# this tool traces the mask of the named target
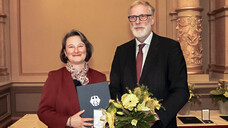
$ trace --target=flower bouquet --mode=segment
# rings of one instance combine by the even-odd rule
[[[122,96],[120,101],[117,97],[116,101],[111,99],[109,103],[107,111],[103,109],[103,116],[100,118],[105,122],[104,124],[104,128],[107,122],[109,126],[109,128],[113,128],[118,127],[118,128],[122,127],[129,128],[150,128],[150,123],[152,123],[158,120],[155,110],[159,110],[161,108],[165,109],[163,108],[159,102],[160,101],[153,97],[152,98],[153,94],[149,92],[148,91],[148,87],[143,85],[139,85],[133,90],[131,90],[127,88],[128,92],[123,95]]]
[[[221,101],[226,102],[228,99],[228,86],[226,85],[226,81],[222,80],[219,80],[218,82],[218,86],[215,90],[211,90],[210,93],[213,97],[213,100],[217,101]]]

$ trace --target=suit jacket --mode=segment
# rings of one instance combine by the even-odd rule
[[[160,121],[156,122],[156,123],[153,127],[173,128],[177,127],[176,122],[176,115],[178,112],[188,100],[189,96],[189,92],[187,82],[187,73],[185,60],[181,49],[179,43],[173,40],[163,37],[156,35],[154,32],[152,39],[146,59],[144,65],[139,83],[148,86],[149,92],[153,93],[153,96],[159,99],[163,99],[162,104],[166,110],[160,109],[157,113],[159,117]],[[110,77],[110,90],[112,99],[120,96],[127,92],[126,87],[129,87],[131,90],[137,86],[136,63],[136,43],[135,39],[134,39],[122,45],[117,47],[113,61],[112,66]]]
[[[80,108],[76,88],[70,72],[64,67],[60,69],[55,71],[51,71],[48,75],[48,77],[43,88],[43,90],[41,100],[39,105],[38,114],[39,119],[51,128],[62,128],[66,127],[66,124],[69,117],[75,114],[80,111]],[[89,84],[95,83],[102,82],[106,81],[106,77],[104,74],[90,68],[87,73],[87,76],[89,80]]]

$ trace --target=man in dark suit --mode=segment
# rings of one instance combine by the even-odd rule
[[[119,97],[127,92],[126,87],[132,89],[136,87],[137,83],[142,84],[148,86],[150,92],[154,94],[154,97],[158,98],[163,100],[162,103],[166,110],[161,109],[156,112],[159,118],[160,119],[153,124],[152,128],[173,128],[177,127],[176,120],[176,115],[181,108],[185,105],[189,98],[189,92],[187,84],[187,72],[185,60],[179,43],[171,39],[159,36],[153,32],[152,32],[151,28],[154,23],[154,9],[148,2],[144,1],[136,1],[129,7],[129,14],[128,18],[130,22],[130,27],[132,32],[135,37],[136,38],[122,45],[117,47],[113,61],[112,66],[110,77],[110,86],[111,96],[114,100],[117,96]],[[141,49],[139,44],[144,44]]]

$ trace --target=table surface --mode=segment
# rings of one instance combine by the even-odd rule
[[[210,110],[210,120],[214,122],[212,123],[204,123],[200,124],[202,123],[192,124],[185,124],[180,120],[177,118],[177,122],[178,126],[184,127],[184,126],[188,127],[186,126],[223,126],[227,125],[228,128],[228,121],[225,120],[218,116],[226,116],[228,115],[224,115],[220,114],[218,110]],[[179,115],[178,113],[177,117],[190,117],[194,116],[198,118],[201,122],[202,121],[201,118],[201,111],[190,111],[190,114],[188,115]]]
[[[9,127],[7,128],[48,128],[45,124],[40,121],[37,115],[38,114],[27,114],[24,116],[16,122]]]
[[[39,120],[38,116],[35,114],[27,114],[24,116],[16,122],[9,127],[7,128],[17,128],[21,127],[26,128],[47,128],[47,126]],[[183,124],[182,121],[177,118],[177,122],[178,127],[182,127],[197,126],[223,126],[227,125],[228,128],[228,121],[225,120],[219,117],[219,116],[223,116],[222,114],[218,114],[220,113],[216,110],[211,110],[210,113],[210,120],[214,122],[215,123],[207,124],[204,123],[200,124]],[[177,117],[179,116],[184,117],[189,117],[194,116],[201,120],[201,111],[190,111],[190,114],[188,115],[179,115],[178,113]]]

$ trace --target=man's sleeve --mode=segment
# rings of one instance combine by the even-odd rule
[[[169,98],[162,102],[163,107],[164,105],[165,110],[161,109],[158,112],[157,110],[158,117],[159,115],[160,120],[157,124],[156,122],[154,128],[158,127],[159,125],[163,127],[167,127],[172,120],[175,120],[176,116],[176,115],[181,108],[185,105],[189,98],[189,91],[187,81],[187,73],[186,64],[181,48],[179,43],[174,41],[175,42],[170,42],[172,43],[168,56],[168,61],[167,59],[168,65],[168,83],[170,83],[168,88],[170,93],[168,97]]]

